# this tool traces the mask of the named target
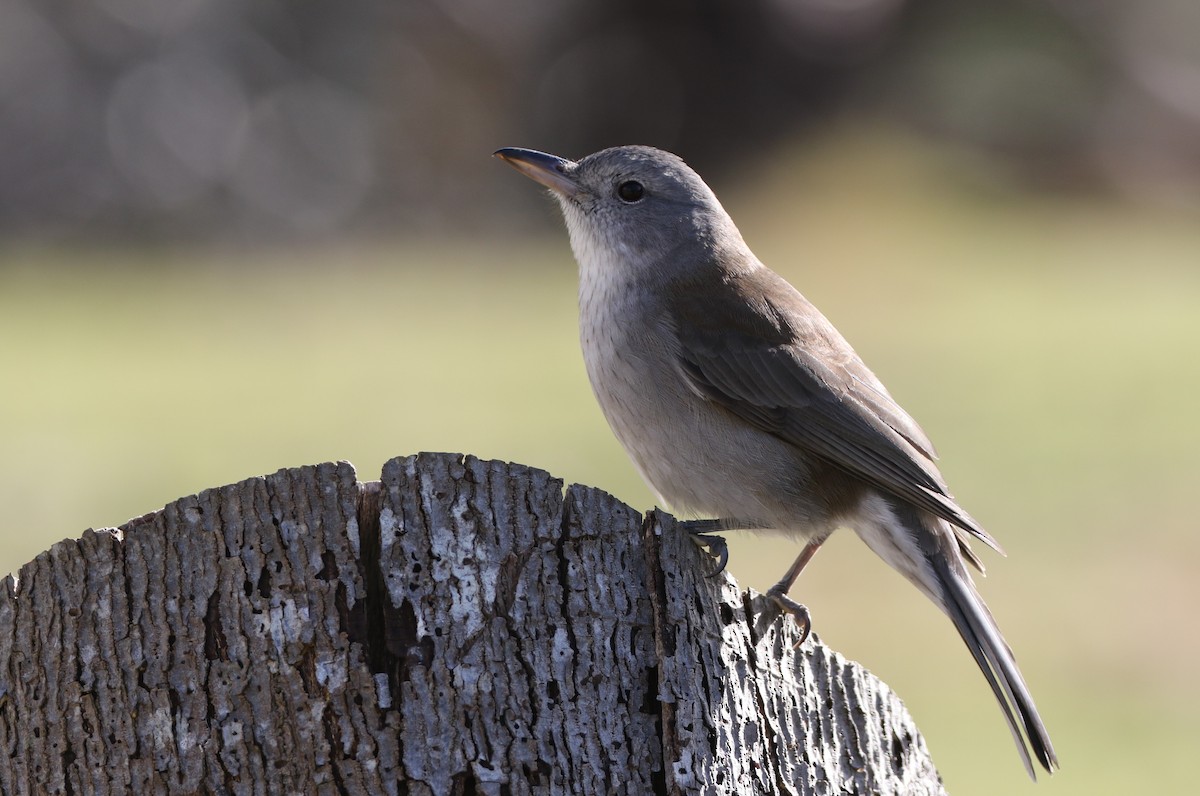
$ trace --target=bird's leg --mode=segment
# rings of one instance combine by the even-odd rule
[[[780,580],[769,589],[765,595],[768,601],[766,608],[760,613],[755,629],[758,636],[762,636],[767,626],[779,616],[786,613],[794,617],[801,630],[801,636],[796,646],[802,645],[811,632],[811,616],[807,607],[789,597],[788,593],[803,570],[819,550],[826,538],[822,537],[808,542]],[[764,530],[765,526],[729,518],[717,518],[682,521],[678,525],[690,535],[694,542],[703,547],[717,560],[716,568],[707,577],[714,577],[722,572],[728,563],[729,555],[727,540],[716,533],[731,530]]]
[[[767,591],[766,596],[769,601],[768,608],[760,614],[756,630],[760,638],[766,628],[775,617],[787,613],[794,617],[801,630],[801,636],[796,646],[802,645],[809,635],[812,626],[810,613],[806,606],[790,598],[788,593],[800,574],[823,544],[824,538],[809,541],[781,579]]]
[[[724,571],[729,560],[728,541],[715,533],[732,530],[760,530],[764,527],[730,518],[716,518],[681,521],[679,525],[684,531],[690,534],[694,542],[707,549],[708,553],[717,559],[716,566],[712,572],[708,573],[708,577],[714,577]]]

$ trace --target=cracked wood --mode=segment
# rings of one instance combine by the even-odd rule
[[[705,578],[709,563],[666,514],[642,515],[597,489],[564,485],[539,469],[449,454],[423,454],[389,460],[378,482],[360,483],[347,462],[291,469],[187,497],[126,524],[59,543],[3,582],[0,601],[0,794],[236,793],[241,794],[692,794],[942,793],[924,742],[896,696],[870,674],[813,639],[797,650],[793,626],[777,622],[761,638],[753,637],[751,601],[727,576]]]

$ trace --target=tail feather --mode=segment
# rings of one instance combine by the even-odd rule
[[[876,494],[864,499],[853,524],[860,538],[890,565],[910,580],[948,615],[966,644],[996,697],[1030,776],[1036,779],[1033,758],[1050,773],[1058,768],[1058,761],[1049,737],[1013,655],[990,612],[977,592],[969,574],[959,540],[950,524],[901,500]]]
[[[941,605],[954,624],[988,682],[1001,708],[1031,778],[1036,778],[1030,755],[1030,749],[1042,767],[1052,773],[1058,766],[1058,761],[1047,732],[1010,648],[1002,636],[989,610],[983,602],[960,564],[957,569],[943,556],[931,556],[930,561],[938,575],[945,597]]]

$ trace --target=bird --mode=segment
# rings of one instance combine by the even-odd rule
[[[773,530],[804,543],[797,560],[768,592],[780,611],[795,615],[806,636],[811,623],[807,609],[787,595],[798,575],[836,528],[847,527],[947,615],[969,649],[1000,706],[1029,775],[1036,779],[1032,758],[1051,774],[1059,767],[1055,750],[1012,652],[967,569],[984,570],[970,543],[975,540],[1004,554],[996,540],[955,501],[937,467],[934,445],[826,317],[788,282],[756,258],[708,184],[677,155],[648,146],[618,146],[574,161],[528,148],[501,148],[494,155],[551,191],[562,211],[579,272],[580,338],[588,377],[604,416],[642,477],[665,505],[703,517],[684,526],[725,561],[729,555],[713,532],[741,529]]]

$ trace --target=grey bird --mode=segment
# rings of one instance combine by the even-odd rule
[[[504,147],[494,154],[553,192],[563,212],[580,274],[580,332],[587,373],[603,413],[643,478],[667,506],[713,518],[684,524],[720,552],[713,530],[775,529],[805,542],[798,560],[768,593],[808,629],[808,611],[785,596],[802,568],[837,527],[848,527],[948,615],[971,652],[1000,705],[1030,776],[1035,776],[1029,751],[1049,773],[1059,766],[1051,742],[1010,649],[974,585],[966,564],[983,569],[969,542],[972,538],[1000,551],[996,541],[955,502],[935,464],[934,447],[916,422],[900,407],[833,325],[799,292],[756,258],[708,185],[676,155],[650,147],[628,146],[605,149],[576,162],[533,150]]]

